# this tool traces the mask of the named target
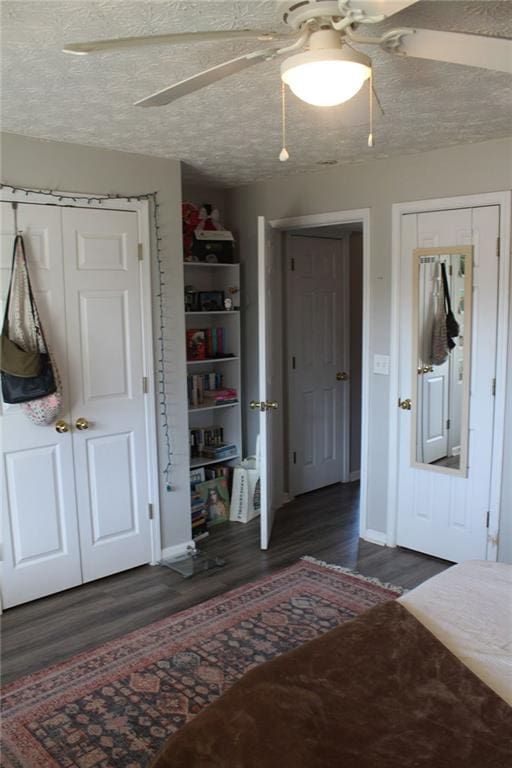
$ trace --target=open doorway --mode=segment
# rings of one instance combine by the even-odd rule
[[[285,361],[284,371],[286,468],[285,483],[290,498],[336,484],[359,480],[361,452],[361,418],[362,312],[363,281],[362,258],[362,223],[355,223],[291,230],[284,234],[283,317]]]
[[[360,474],[358,524],[361,537],[370,538],[366,523],[368,447],[368,395],[370,382],[369,311],[370,217],[368,208],[266,221],[264,217],[258,217],[259,398],[254,404],[258,407],[261,454],[261,548],[268,549],[277,510],[295,496],[310,492],[315,488],[339,486]],[[301,483],[311,452],[312,435],[318,418],[311,395],[308,403],[289,393],[288,388],[294,369],[301,371],[297,354],[289,348],[287,308],[294,287],[286,289],[289,270],[296,271],[291,261],[295,257],[287,252],[292,242],[295,249],[308,238],[330,244],[324,263],[329,265],[319,277],[319,290],[330,310],[325,312],[319,326],[311,322],[306,336],[303,317],[315,315],[313,295],[307,298],[311,306],[306,312],[299,302],[294,329],[289,333],[302,343],[307,338],[310,350],[316,351],[328,339],[333,352],[326,370],[331,384],[317,385],[322,397],[330,404],[321,417],[326,429],[313,439],[320,442],[326,467],[311,468],[310,475],[325,476]],[[354,352],[359,349],[360,361],[352,390],[359,403],[351,405],[362,416],[354,422],[354,440],[350,440],[350,389],[348,385],[350,368],[349,319],[350,284],[349,279],[349,239],[352,232],[360,238],[360,277],[359,340],[353,344]],[[302,436],[302,457],[295,456],[296,426],[304,431],[307,425],[310,433]],[[307,269],[314,271],[315,258],[310,252],[305,259]],[[338,278],[341,282],[338,294],[331,288]],[[351,442],[355,461],[351,466],[350,452]],[[318,365],[313,360],[308,367],[312,370]],[[338,331],[334,332],[338,315],[340,319]]]

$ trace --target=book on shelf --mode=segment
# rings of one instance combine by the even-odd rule
[[[191,458],[202,457],[204,448],[212,448],[218,446],[223,445],[223,436],[224,432],[222,427],[218,426],[213,426],[209,427],[205,427],[193,428],[189,430],[190,450]]]
[[[196,329],[192,328],[186,330],[186,340],[187,360],[204,360],[206,357],[206,346],[205,329]]]
[[[188,401],[189,407],[200,407],[207,398],[210,406],[210,400],[213,396],[213,393],[219,392],[219,398],[228,393],[223,391],[229,389],[230,397],[233,397],[233,392],[236,400],[236,391],[231,388],[223,388],[223,375],[216,372],[208,372],[210,373],[193,374],[187,375],[187,383]]]
[[[234,355],[225,352],[225,329],[221,327],[214,328],[205,328],[201,329],[195,328],[191,328],[187,329],[186,334],[187,360],[201,360],[221,358]]]
[[[237,455],[237,448],[235,444],[220,444],[216,446],[207,446],[203,447],[201,455],[206,458],[215,459],[222,459],[231,457]]]

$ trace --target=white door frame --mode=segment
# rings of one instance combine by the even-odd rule
[[[148,383],[145,401],[145,411],[147,454],[147,472],[149,497],[148,501],[153,507],[153,517],[150,521],[151,541],[151,565],[156,564],[161,558],[160,497],[158,469],[156,406],[152,319],[151,246],[149,201],[130,198],[105,198],[87,193],[54,192],[51,202],[45,193],[20,190],[9,192],[2,190],[0,196],[1,202],[12,202],[69,207],[72,199],[71,206],[92,209],[135,211],[138,219],[139,246],[141,246],[142,258],[139,262],[141,291],[140,295],[142,324],[143,370]],[[94,201],[88,201],[89,196]]]
[[[404,394],[399,392],[399,337],[401,281],[400,261],[401,257],[401,217],[406,214],[497,205],[500,209],[500,233],[498,307],[496,364],[496,386],[491,477],[490,511],[487,545],[487,560],[497,560],[505,427],[505,414],[507,370],[510,260],[510,233],[512,193],[508,191],[496,192],[392,204],[391,340],[390,352],[389,447],[389,459],[386,542],[388,546],[397,546],[398,459],[399,443],[399,410],[397,406],[398,398]]]
[[[368,431],[369,401],[370,347],[370,208],[347,210],[270,220],[269,224],[275,229],[281,231],[355,223],[362,223],[363,243],[363,276],[362,341],[362,398],[361,431],[360,511],[359,533],[361,537],[371,539],[371,533],[367,529],[367,476],[369,437]]]

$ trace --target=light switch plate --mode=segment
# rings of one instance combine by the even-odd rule
[[[374,361],[373,370],[374,374],[385,375],[389,375],[389,366],[390,360],[389,355],[374,354]]]

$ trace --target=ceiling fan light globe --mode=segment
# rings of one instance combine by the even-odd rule
[[[281,68],[281,78],[298,98],[312,105],[326,107],[339,105],[347,101],[356,95],[370,75],[370,60],[364,55],[350,49],[324,49],[310,51],[293,56],[283,62]]]

